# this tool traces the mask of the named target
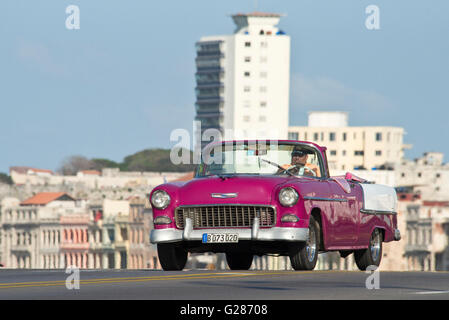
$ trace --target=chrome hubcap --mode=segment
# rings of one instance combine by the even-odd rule
[[[309,228],[309,235],[308,240],[306,243],[306,248],[307,258],[309,262],[312,262],[314,260],[316,253],[316,238],[315,231],[313,228]]]
[[[376,228],[376,230],[373,234],[370,240],[371,256],[373,260],[373,261],[377,261],[380,253],[381,245],[380,234],[378,230]]]

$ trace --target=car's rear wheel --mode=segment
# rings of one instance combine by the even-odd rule
[[[370,238],[369,245],[367,249],[357,250],[354,252],[355,262],[359,269],[363,271],[367,269],[367,267],[372,265],[378,267],[380,264],[382,256],[382,234],[379,229],[375,229],[372,234]]]
[[[292,248],[290,254],[290,258],[291,264],[294,270],[313,270],[315,267],[317,262],[320,245],[320,226],[318,222],[311,215],[309,222],[309,235],[308,239],[305,243],[301,243],[298,247]]]
[[[226,253],[226,260],[228,265],[231,270],[247,270],[251,267],[253,260],[253,255],[248,253]]]
[[[163,270],[168,271],[177,271],[181,270],[185,267],[187,260],[188,253],[182,246],[178,244],[166,243],[159,243],[157,246],[159,260]]]

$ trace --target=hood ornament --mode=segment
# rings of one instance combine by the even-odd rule
[[[211,197],[214,198],[218,198],[222,199],[229,198],[233,198],[237,197],[238,193],[211,193]]]

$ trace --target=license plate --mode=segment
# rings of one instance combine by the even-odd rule
[[[237,243],[238,241],[238,234],[234,233],[204,233],[202,236],[202,243]]]

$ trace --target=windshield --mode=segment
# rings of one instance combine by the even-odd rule
[[[322,173],[319,158],[318,151],[310,145],[297,143],[293,144],[281,143],[271,141],[270,144],[260,142],[256,143],[240,142],[227,143],[204,149],[202,156],[202,163],[197,167],[196,177],[215,175],[250,174],[253,175],[283,175],[302,176],[321,177]]]

